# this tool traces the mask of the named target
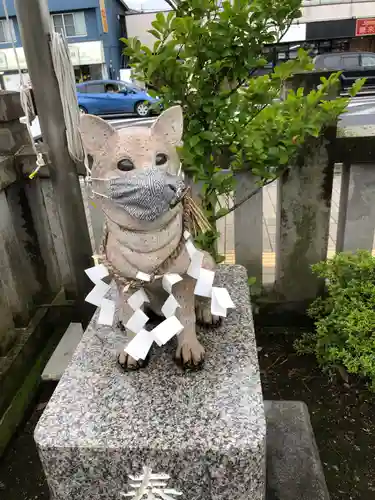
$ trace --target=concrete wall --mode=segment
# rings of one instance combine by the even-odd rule
[[[152,21],[154,21],[156,17],[156,13],[145,13],[141,14],[135,14],[127,15],[126,17],[127,37],[137,37],[141,42],[143,44],[147,46],[152,47],[156,40],[156,38],[147,31],[152,29]]]
[[[98,40],[100,37],[99,26],[97,20],[97,16],[95,8],[84,9],[87,35],[82,37],[69,37],[69,43],[73,43],[89,41]],[[17,48],[22,46],[19,29],[18,22],[16,16],[11,16],[16,36],[16,44]],[[0,43],[0,49],[6,49],[12,47],[12,43]],[[63,12],[68,12],[73,10],[68,9],[64,9]],[[50,10],[51,14],[58,13],[55,11]],[[1,17],[1,8],[0,11],[0,19]],[[61,12],[61,5],[59,10]],[[101,24],[100,29],[101,31]]]
[[[303,23],[317,21],[357,18],[375,17],[375,1],[353,1],[347,4],[345,1],[333,3],[334,2],[324,5],[324,0],[310,0],[312,1],[305,0],[302,12],[303,16],[299,21]],[[319,1],[321,3],[316,5]]]
[[[107,70],[107,74],[115,79],[119,78],[119,71],[121,67],[121,55],[123,44],[118,40],[122,37],[126,36],[126,33],[121,32],[119,16],[124,16],[126,12],[126,8],[122,0],[105,0],[108,26],[108,33],[104,33],[103,29],[99,4],[99,0],[49,0],[48,5],[51,14],[62,12],[84,11],[85,15],[86,27],[87,35],[82,37],[69,37],[68,42],[73,43],[85,42],[99,40],[103,42],[104,51]],[[17,19],[15,15],[15,11],[14,2],[7,0],[9,14],[13,22],[16,36],[16,47],[22,47]],[[10,44],[0,44],[0,49],[7,49],[13,46]],[[4,18],[5,14],[1,3],[0,6],[0,18]]]
[[[375,17],[375,1],[344,0],[340,1],[330,0],[305,0],[303,3],[302,16],[299,20],[300,25],[310,22],[343,19]],[[151,13],[131,14],[126,16],[126,21],[128,37],[136,37],[140,40],[142,44],[152,47],[156,39],[147,31],[152,28],[151,22],[156,18],[156,12]],[[283,41],[296,41],[303,40],[304,36],[302,32],[305,27],[301,26],[300,30],[293,26],[288,34],[289,36],[284,37]]]
[[[67,11],[82,10],[90,8],[95,8],[99,6],[98,0],[49,0],[48,3],[49,11],[52,12]],[[7,5],[8,11],[10,16],[16,16],[14,1],[7,0]],[[4,9],[2,3],[0,3],[0,19],[5,17]]]

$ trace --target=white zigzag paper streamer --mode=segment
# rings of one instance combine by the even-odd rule
[[[151,331],[146,331],[145,326],[149,319],[142,309],[143,305],[150,302],[144,288],[140,288],[128,298],[127,302],[134,312],[125,326],[136,335],[123,350],[136,360],[146,358],[154,342],[160,346],[168,342],[172,337],[181,333],[184,327],[177,317],[176,312],[180,305],[172,293],[174,285],[183,279],[178,273],[167,273],[156,278],[162,278],[162,286],[169,295],[162,308],[162,312],[166,319]],[[216,316],[226,317],[228,308],[236,308],[226,288],[213,286],[215,272],[202,268],[204,257],[204,253],[196,248],[189,232],[185,230],[186,249],[191,261],[186,274],[197,280],[194,291],[194,295],[211,298],[211,313]],[[109,274],[104,264],[100,264],[85,270],[86,274],[95,285],[94,289],[89,293],[85,300],[101,308],[97,323],[112,326],[115,312],[115,302],[104,298],[110,287],[101,280]],[[150,275],[139,271],[136,276],[141,281],[146,282],[150,281]]]
[[[89,278],[95,285],[92,291],[86,296],[85,301],[86,301],[100,308],[99,314],[97,322],[104,325],[112,326],[115,312],[115,302],[104,297],[111,287],[101,280],[109,275],[107,268],[103,264],[99,264],[85,270],[85,272]]]

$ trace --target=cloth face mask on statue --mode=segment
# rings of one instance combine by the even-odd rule
[[[125,175],[110,179],[92,178],[95,181],[102,181],[107,183],[107,190],[106,194],[93,191],[96,194],[111,199],[133,217],[140,220],[153,221],[181,200],[185,187],[184,182],[178,177],[169,173],[153,167],[149,168],[134,170]]]

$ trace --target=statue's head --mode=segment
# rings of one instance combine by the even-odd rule
[[[181,141],[183,126],[182,110],[178,105],[163,112],[151,127],[129,126],[117,130],[104,120],[93,115],[82,115],[81,120],[81,132],[86,153],[93,158],[92,169],[93,191],[101,201],[102,208],[108,217],[121,225],[132,226],[134,222],[158,226],[161,218],[163,222],[180,209],[178,205],[184,191],[183,180],[178,176],[179,160],[176,147]]]

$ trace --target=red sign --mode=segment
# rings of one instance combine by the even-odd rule
[[[356,36],[362,36],[375,35],[375,18],[367,18],[365,19],[357,19],[356,22]]]

